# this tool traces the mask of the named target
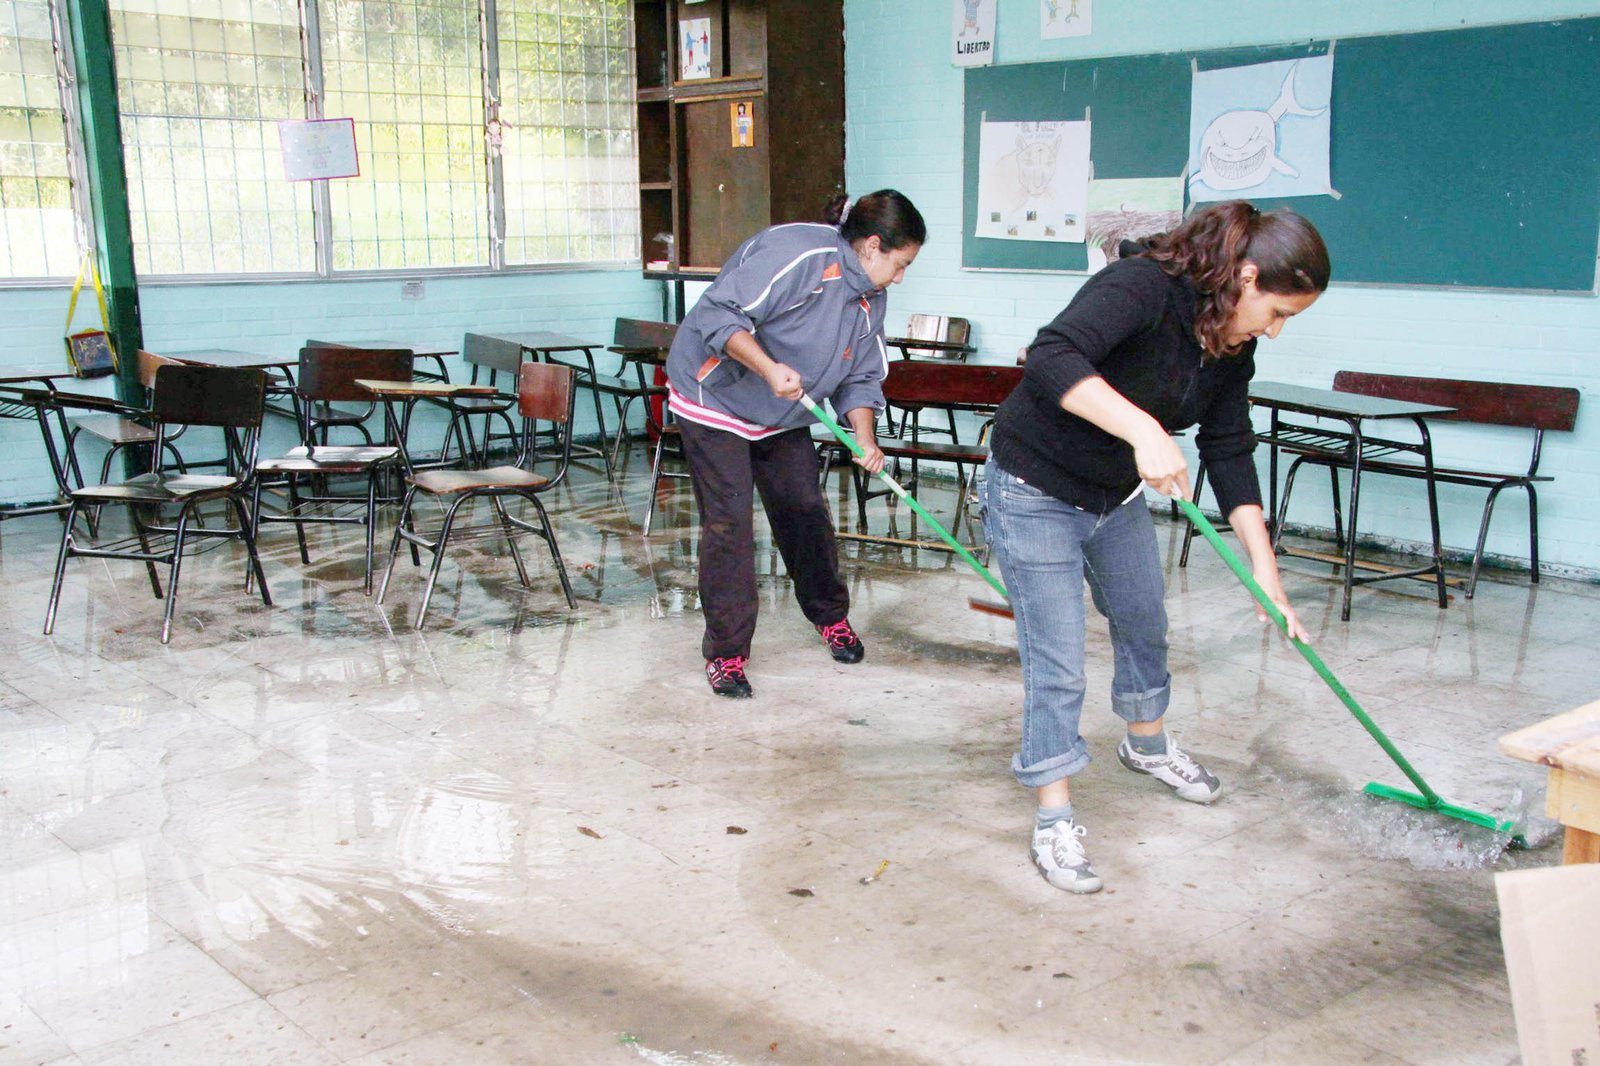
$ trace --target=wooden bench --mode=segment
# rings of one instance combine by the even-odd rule
[[[1545,431],[1571,431],[1575,425],[1580,393],[1575,388],[1339,371],[1332,386],[1335,391],[1452,407],[1455,413],[1437,418],[1441,421],[1520,428],[1532,431],[1527,466],[1509,470],[1477,467],[1435,465],[1432,475],[1435,482],[1487,489],[1466,595],[1469,599],[1474,595],[1494,506],[1501,491],[1518,487],[1528,494],[1531,581],[1539,582],[1537,499],[1535,483],[1554,480],[1538,471]],[[1382,457],[1362,458],[1362,472],[1425,479],[1429,474],[1421,463]],[[1300,456],[1294,463],[1308,462],[1321,466],[1348,468],[1349,462],[1320,456]],[[1337,515],[1341,505],[1335,481],[1334,507]]]
[[[886,403],[907,413],[899,435],[879,438],[878,444],[888,460],[909,462],[912,476],[903,485],[914,494],[921,461],[954,463],[957,470],[957,521],[964,511],[969,477],[966,468],[980,466],[988,459],[987,425],[973,444],[922,441],[917,416],[923,409],[990,413],[1021,383],[1023,370],[1017,367],[903,360],[891,362],[883,387]],[[866,509],[868,500],[889,490],[869,491],[866,472],[855,466],[852,470],[858,516],[858,533],[840,536],[896,543],[896,538],[869,536]],[[822,479],[826,479],[835,463],[849,464],[851,454],[829,431],[819,430],[814,436],[818,445]],[[929,541],[925,546],[948,551],[943,541]]]

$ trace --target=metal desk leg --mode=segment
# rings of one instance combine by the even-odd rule
[[[1417,417],[1414,421],[1419,429],[1422,441],[1432,539],[1433,562],[1439,608],[1447,608],[1447,591],[1441,544],[1440,519],[1437,498],[1437,485],[1429,432],[1423,419]]]
[[[1362,445],[1359,419],[1349,422],[1351,428],[1352,450],[1352,480],[1350,492],[1349,522],[1347,531],[1344,557],[1343,590],[1341,621],[1349,621],[1355,569],[1355,557],[1360,480],[1362,461]]]

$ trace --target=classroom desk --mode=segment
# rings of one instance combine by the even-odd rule
[[[1269,381],[1252,381],[1249,391],[1252,406],[1270,411],[1270,427],[1256,438],[1270,448],[1269,505],[1274,547],[1282,553],[1332,562],[1343,567],[1342,621],[1349,618],[1353,586],[1372,582],[1432,575],[1440,608],[1447,607],[1446,577],[1442,557],[1436,480],[1427,417],[1454,413],[1451,407],[1402,401]],[[1406,569],[1359,561],[1355,557],[1362,463],[1398,453],[1418,454],[1424,469],[1432,538],[1432,563],[1422,567]],[[1303,457],[1334,458],[1351,470],[1348,523],[1342,520],[1336,495],[1334,515],[1340,555],[1281,548],[1279,544],[1285,517],[1278,502],[1278,464],[1280,451]],[[1363,429],[1366,422],[1410,421],[1417,430],[1419,440],[1407,441],[1372,436]],[[1357,578],[1356,569],[1375,571]],[[1292,420],[1294,416],[1308,416],[1315,421]],[[1328,422],[1342,423],[1342,428],[1329,427]],[[1287,509],[1287,484],[1282,509]]]
[[[37,422],[58,491],[58,500],[49,504],[0,506],[0,520],[37,514],[64,511],[68,505],[66,499],[72,487],[67,474],[69,467],[76,482],[81,485],[82,479],[74,454],[68,451],[63,459],[47,420],[47,409],[53,410],[64,440],[69,430],[63,410],[54,404],[29,402],[25,397],[27,389],[16,390],[15,395],[7,395],[11,390],[0,389],[0,419],[24,420],[32,419]],[[54,381],[75,376],[68,368],[26,367],[0,367],[0,386],[41,385],[46,393],[53,397],[57,391]]]
[[[608,481],[613,475],[611,455],[605,445],[605,423],[599,389],[595,387],[600,379],[593,351],[608,347],[602,342],[592,342],[560,333],[539,330],[486,333],[492,338],[518,344],[524,352],[543,362],[569,366],[577,372],[577,385],[587,387],[593,396],[597,425],[602,433],[599,447],[573,444],[573,454],[582,454],[603,459]],[[556,358],[555,355],[582,352],[584,362],[579,364]]]
[[[298,354],[289,358],[264,354],[222,349],[201,349],[197,350],[158,352],[163,357],[187,364],[207,367],[257,369],[280,372],[282,378],[293,382],[293,370],[298,364]]]
[[[409,418],[406,413],[396,413],[396,404],[405,409],[420,400],[427,399],[449,402],[457,397],[491,397],[497,393],[493,385],[409,380],[356,379],[355,384],[373,393],[376,400],[383,406],[389,438],[398,448],[402,465],[409,477],[416,469],[408,451],[405,437]]]
[[[1600,862],[1600,700],[1499,738],[1500,752],[1514,758],[1548,767],[1546,813],[1565,827],[1563,864]]]

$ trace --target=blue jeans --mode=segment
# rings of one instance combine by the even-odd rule
[[[1038,788],[1079,772],[1091,759],[1079,729],[1085,686],[1085,578],[1097,610],[1108,619],[1114,654],[1111,709],[1128,722],[1151,722],[1164,717],[1170,698],[1163,574],[1152,518],[1141,496],[1103,516],[1076,508],[1009,474],[991,460],[986,468],[984,528],[1015,613],[1024,687],[1022,744],[1011,765],[1018,782]]]

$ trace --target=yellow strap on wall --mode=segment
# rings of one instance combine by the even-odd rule
[[[102,329],[109,334],[108,308],[96,261],[92,251],[85,253],[70,296],[65,332],[71,333],[76,305],[86,272],[91,277],[97,300]]]

